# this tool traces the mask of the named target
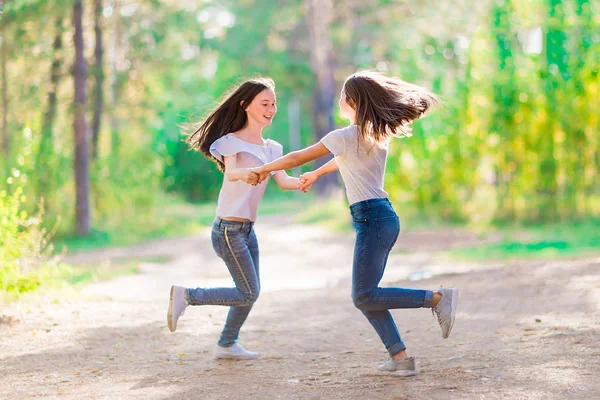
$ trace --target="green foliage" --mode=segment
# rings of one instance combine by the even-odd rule
[[[0,292],[4,295],[15,296],[35,289],[54,280],[59,279],[69,273],[69,267],[60,263],[59,259],[52,255],[53,247],[48,243],[51,236],[41,225],[42,212],[34,216],[29,216],[22,206],[26,200],[21,187],[17,187],[11,195],[4,191],[0,192]]]
[[[432,88],[442,94],[446,101],[445,107],[415,124],[414,138],[393,143],[387,186],[395,200],[414,212],[436,214],[447,220],[464,221],[482,225],[505,221],[548,222],[599,215],[600,192],[597,179],[599,168],[597,131],[600,127],[599,120],[591,105],[600,103],[598,64],[599,37],[596,33],[600,23],[600,1],[584,1],[512,2],[494,1],[480,28],[471,36],[456,41],[449,51],[445,42],[437,39],[422,44],[427,56],[419,55],[423,71],[434,71],[427,80],[433,83]],[[535,49],[536,34],[540,44],[546,48]],[[461,41],[468,44],[467,48],[459,45]]]
[[[95,228],[89,237],[77,237],[70,234],[61,234],[56,237],[55,246],[58,250],[65,248],[71,251],[76,251],[113,246],[124,246],[138,244],[148,240],[166,237],[179,237],[194,234],[210,225],[213,219],[216,205],[214,202],[203,204],[189,204],[174,196],[162,194],[157,196],[155,202],[151,208],[132,210],[130,215],[122,215],[122,220],[110,218],[106,218],[98,221]]]
[[[300,144],[313,144],[310,120],[314,79],[310,71],[311,50],[303,0],[194,2],[152,1],[105,2],[103,11],[105,112],[101,127],[98,159],[91,166],[93,235],[87,239],[71,239],[74,216],[72,105],[73,89],[70,71],[74,53],[69,24],[73,2],[22,0],[5,3],[2,18],[2,48],[8,56],[2,68],[7,76],[7,128],[11,142],[11,153],[0,155],[0,188],[10,193],[18,185],[32,202],[19,205],[35,216],[40,199],[45,201],[44,228],[56,227],[61,241],[78,248],[100,245],[135,243],[148,238],[192,232],[210,222],[222,177],[213,164],[186,147],[179,126],[203,118],[228,88],[243,78],[257,74],[269,75],[276,81],[279,111],[265,135],[281,142],[287,152],[290,148],[288,106],[294,97],[301,103]],[[479,1],[415,2],[364,0],[336,4],[330,32],[337,90],[347,75],[360,68],[375,68],[430,88],[444,97],[445,105],[414,125],[413,137],[392,142],[385,187],[405,218],[485,225],[501,222],[554,222],[596,216],[600,213],[600,146],[598,135],[600,120],[594,106],[600,103],[600,0]],[[59,63],[56,118],[48,130],[51,65]],[[93,56],[91,3],[84,2],[85,55],[90,64]],[[347,223],[346,215],[325,207],[307,212],[307,220],[339,219],[340,226]],[[53,45],[59,16],[64,16],[63,48],[55,52]],[[542,49],[531,50],[536,31],[541,35]],[[185,205],[181,199],[211,206]],[[276,200],[284,210],[290,203]],[[268,198],[278,191],[269,187]],[[348,123],[336,115],[337,124]]]

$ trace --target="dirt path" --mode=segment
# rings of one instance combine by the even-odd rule
[[[353,237],[336,235],[314,227],[297,225],[279,217],[263,218],[256,228],[261,245],[262,294],[245,326],[241,340],[248,348],[261,352],[261,358],[250,362],[215,362],[209,354],[221,330],[227,308],[197,307],[188,309],[176,334],[169,333],[165,319],[168,289],[172,283],[192,285],[230,284],[225,268],[212,252],[207,234],[191,239],[158,242],[133,248],[102,251],[73,257],[71,262],[128,256],[169,256],[169,263],[143,266],[141,274],[89,286],[78,297],[56,302],[10,304],[0,313],[19,320],[13,324],[8,317],[0,321],[0,399],[58,398],[65,399],[328,399],[583,399],[600,398],[600,383],[596,377],[600,366],[600,259],[479,265],[439,260],[434,250],[470,243],[477,239],[455,232],[401,234],[397,252],[391,257],[384,283],[421,288],[456,286],[461,290],[458,315],[451,338],[444,340],[428,309],[392,311],[410,353],[419,360],[422,374],[405,380],[376,374],[376,367],[387,355],[367,320],[351,304],[349,292]],[[408,277],[430,274],[434,277],[417,281],[402,281]]]

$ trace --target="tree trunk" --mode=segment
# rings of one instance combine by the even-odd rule
[[[2,148],[6,159],[8,159],[10,152],[10,138],[8,126],[8,109],[9,103],[7,77],[7,52],[6,29],[6,24],[4,21],[0,21],[2,42],[0,50],[0,60],[2,71],[1,75],[2,85]]]
[[[95,65],[94,69],[95,81],[94,104],[94,113],[92,125],[92,146],[91,150],[92,154],[92,159],[95,160],[98,155],[98,149],[99,135],[104,103],[103,102],[103,84],[104,80],[103,61],[103,49],[101,24],[102,12],[102,0],[94,0],[94,18],[95,40]]]
[[[44,115],[39,150],[37,155],[36,166],[40,176],[45,175],[47,179],[39,179],[38,186],[38,198],[41,198],[48,193],[49,187],[53,173],[48,169],[52,168],[51,157],[54,152],[53,128],[57,112],[57,94],[60,77],[62,60],[61,56],[63,28],[62,23],[62,16],[58,16],[55,23],[56,32],[53,44],[53,59],[51,67],[50,80],[50,86],[48,92],[48,100],[47,109]],[[48,207],[47,201],[45,206]]]
[[[493,33],[495,33],[496,41],[497,62],[496,81],[493,87],[494,101],[498,106],[493,115],[493,119],[497,133],[503,138],[496,149],[497,154],[496,159],[496,188],[497,204],[496,219],[512,221],[516,218],[515,202],[511,191],[516,179],[512,165],[519,161],[511,150],[514,146],[514,114],[518,111],[516,107],[519,103],[518,96],[514,83],[516,79],[516,69],[513,61],[514,55],[514,36],[511,32],[510,22],[513,11],[510,1],[505,3],[499,3],[492,9],[493,17]]]
[[[76,215],[75,228],[77,235],[82,236],[89,235],[91,227],[89,193],[90,188],[89,175],[89,149],[85,116],[86,90],[86,80],[87,68],[86,61],[84,57],[84,45],[82,21],[83,13],[82,0],[75,0],[73,11],[74,39],[75,49],[75,60],[73,69],[74,83],[74,128],[75,150],[74,164],[76,191]]]
[[[547,221],[555,221],[558,216],[558,206],[557,202],[558,188],[557,178],[558,164],[555,155],[555,134],[560,113],[559,103],[561,94],[562,81],[568,72],[566,68],[566,51],[564,46],[566,39],[566,34],[559,27],[555,25],[557,21],[561,21],[562,16],[558,6],[562,6],[562,0],[548,0],[549,17],[545,41],[547,78],[545,80],[545,90],[547,122],[546,135],[539,140],[538,151],[540,162],[540,180],[539,185],[542,196],[540,207],[540,219]]]
[[[329,34],[329,25],[332,18],[333,10],[332,0],[305,0],[305,5],[310,34],[311,60],[312,71],[317,78],[313,96],[312,122],[315,142],[321,139],[334,128],[333,114],[334,110],[335,87],[333,63],[331,52],[332,46]],[[317,193],[326,194],[337,185],[337,174],[328,174],[319,179],[315,186]],[[317,167],[327,163],[328,159],[323,158],[316,161]]]
[[[111,151],[112,155],[117,156],[119,147],[119,122],[116,114],[118,99],[118,69],[117,64],[120,40],[121,40],[121,32],[120,15],[119,0],[114,0],[113,6],[114,10],[113,15],[114,15],[115,23],[113,41],[113,47],[111,55],[111,75],[110,79],[111,93],[110,117],[111,139]]]

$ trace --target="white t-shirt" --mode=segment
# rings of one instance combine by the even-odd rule
[[[245,218],[255,222],[257,215],[258,205],[264,194],[269,179],[265,179],[261,184],[254,186],[240,180],[232,182],[224,177],[222,187],[219,195],[216,213],[217,217],[232,217]],[[236,156],[236,168],[247,168],[259,166],[283,156],[283,146],[272,139],[267,139],[265,146],[249,143],[231,135],[225,135],[214,142],[210,147],[211,154],[216,158],[223,161],[225,156]]]
[[[387,145],[377,145],[361,139],[356,124],[330,132],[320,142],[335,156],[339,171],[345,184],[348,200],[351,205],[358,202],[375,198],[388,198],[388,194],[383,188],[384,179],[388,149]]]

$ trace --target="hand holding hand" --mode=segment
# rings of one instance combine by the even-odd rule
[[[241,178],[244,182],[253,186],[256,186],[259,182],[260,175],[248,168]]]
[[[307,186],[301,186],[301,183],[299,183],[299,190],[306,194],[309,192],[312,186],[311,185]]]
[[[299,179],[299,189],[305,193],[308,193],[311,187],[318,178],[318,175],[313,171],[314,172],[309,172],[301,175]]]
[[[266,172],[262,170],[262,167],[253,167],[255,168],[251,168],[251,171],[258,175],[258,184],[260,184],[266,179],[269,177],[270,172]]]

